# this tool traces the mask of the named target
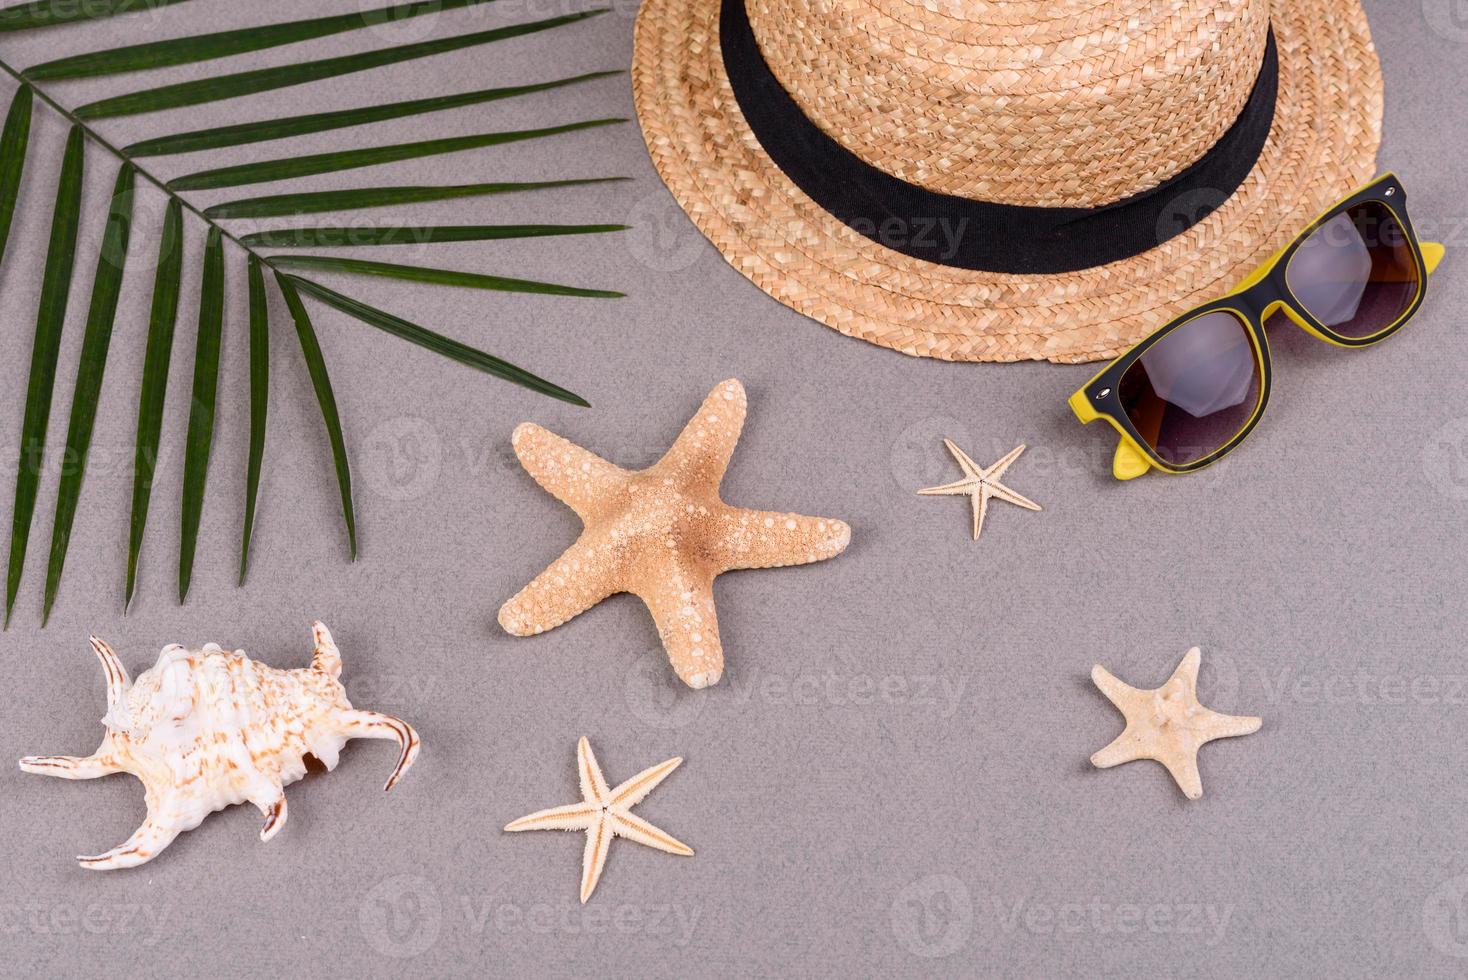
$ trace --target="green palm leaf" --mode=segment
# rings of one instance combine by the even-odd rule
[[[251,255],[248,260],[249,305],[250,313],[250,444],[247,468],[245,512],[243,528],[239,574],[239,583],[243,585],[247,574],[249,553],[255,519],[256,507],[266,433],[269,381],[269,349],[268,310],[261,264],[257,256]]]
[[[629,180],[621,177],[603,177],[531,182],[504,182],[458,185],[364,188],[336,191],[308,192],[267,196],[222,203],[204,210],[205,218],[214,219],[273,217],[361,209],[446,200],[485,195],[494,195]]]
[[[214,169],[187,175],[168,181],[169,190],[180,191],[215,189],[355,169],[382,164],[540,138],[628,121],[620,118],[606,118],[537,129],[489,133],[291,157]]]
[[[304,357],[328,434],[339,488],[344,521],[348,536],[350,559],[355,561],[357,554],[356,526],[352,498],[350,469],[334,394],[319,343],[307,312],[291,279],[276,272],[276,280],[293,318]]]
[[[368,275],[442,285],[488,290],[582,297],[619,298],[626,295],[621,292],[580,288],[544,282],[432,268],[320,256],[269,256],[268,260],[275,268]]]
[[[141,10],[152,10],[187,1],[183,0],[85,0],[36,0],[0,10],[0,33],[106,18]]]
[[[140,141],[123,148],[123,152],[133,158],[166,155],[229,147],[326,131],[489,102],[548,90],[623,73],[619,71],[600,71],[542,83],[486,89],[454,95],[440,96],[348,110],[309,114],[205,129]]]
[[[243,236],[240,240],[246,247],[344,247],[498,240],[606,233],[626,230],[629,226],[614,224],[595,225],[526,225],[361,227],[320,227],[267,230]]]
[[[4,256],[13,219],[28,146],[33,103],[32,89],[27,85],[22,84],[13,98],[0,139],[0,260]]]
[[[149,112],[195,105],[283,88],[394,64],[542,31],[589,18],[607,12],[604,8],[527,23],[516,24],[490,30],[310,62],[280,66],[163,86],[89,103],[76,109],[75,114],[82,119],[94,119]]]
[[[386,332],[471,367],[546,395],[583,407],[590,407],[588,402],[571,392],[484,352],[469,347],[454,340],[334,291],[311,280],[290,276],[285,278],[298,289],[345,313]]]
[[[181,282],[182,254],[182,204],[175,198],[170,201],[165,214],[153,289],[151,310],[140,389],[124,609],[130,604],[135,590],[137,569],[156,467]]]
[[[547,81],[444,94],[416,90],[404,101],[248,121],[158,136],[118,149],[86,120],[192,106],[296,86],[550,30],[607,12],[597,9],[335,57],[299,56],[283,65],[221,74],[127,92],[69,109],[41,87],[50,81],[91,79],[211,61],[352,32],[371,25],[482,6],[487,0],[361,0],[375,9],[185,36],[165,28],[157,40],[49,59],[22,72],[0,60],[0,71],[19,83],[0,134],[0,262],[5,256],[27,156],[34,101],[39,99],[72,123],[59,173],[22,415],[7,580],[5,624],[14,611],[38,495],[76,250],[87,139],[118,160],[118,172],[93,282],[66,435],[66,466],[60,477],[43,600],[43,625],[59,594],[94,433],[133,227],[134,183],[139,176],[167,192],[138,399],[124,609],[134,596],[157,465],[180,296],[185,208],[201,216],[207,228],[182,479],[178,581],[181,603],[190,589],[207,487],[220,381],[225,281],[224,238],[242,246],[248,266],[250,321],[248,351],[250,426],[239,570],[241,584],[248,574],[263,471],[270,379],[266,272],[273,272],[292,316],[331,445],[351,555],[358,551],[349,467],[340,419],[318,339],[304,305],[306,295],[400,339],[542,394],[584,407],[586,400],[513,364],[297,275],[306,272],[372,276],[436,286],[574,297],[618,297],[619,292],[458,270],[312,255],[261,255],[264,247],[343,246],[489,241],[624,231],[622,224],[405,225],[374,230],[327,226],[231,234],[218,224],[226,218],[267,218],[453,200],[621,180],[616,177],[334,189],[236,199],[200,210],[179,194],[330,173],[564,134],[627,120],[593,119],[556,126],[370,146],[331,153],[282,153],[275,159],[205,170],[165,183],[133,159],[222,149],[432,113],[566,87],[621,72],[590,72]],[[71,24],[172,6],[185,0],[36,0],[0,8],[0,33]]]
[[[75,125],[70,129],[59,179],[37,319],[21,433],[8,568],[5,621],[8,626],[22,576],[43,459],[61,337],[74,263],[85,153],[83,130]]]
[[[418,0],[412,3],[393,4],[376,10],[205,34],[110,49],[50,61],[29,68],[23,74],[34,82],[94,77],[194,63],[315,39],[372,26],[484,3],[489,0]]]
[[[117,176],[96,269],[70,415],[63,468],[57,499],[43,608],[43,626],[47,620],[58,591],[84,476],[127,256],[132,220],[134,169],[129,163],[122,163]]]
[[[206,243],[194,367],[191,408],[186,440],[182,497],[179,575],[179,602],[184,602],[190,585],[207,481],[207,474],[213,438],[224,300],[224,276],[221,234],[218,228],[211,228]]]

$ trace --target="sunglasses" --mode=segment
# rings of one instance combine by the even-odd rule
[[[1329,210],[1229,294],[1178,317],[1117,358],[1068,400],[1082,424],[1104,419],[1120,434],[1112,469],[1116,479],[1131,480],[1154,468],[1169,473],[1194,472],[1232,452],[1255,429],[1269,400],[1272,363],[1264,324],[1278,311],[1315,337],[1340,347],[1361,348],[1380,342],[1399,330],[1421,308],[1429,277],[1446,254],[1442,244],[1419,242],[1407,213],[1404,188],[1390,173],[1359,190]]]

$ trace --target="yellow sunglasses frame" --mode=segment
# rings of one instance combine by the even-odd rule
[[[1233,451],[1258,423],[1267,405],[1270,370],[1267,338],[1262,325],[1278,312],[1283,312],[1297,326],[1332,346],[1352,349],[1376,345],[1396,332],[1416,313],[1427,293],[1428,281],[1447,253],[1443,244],[1418,241],[1404,207],[1405,193],[1395,175],[1388,173],[1339,200],[1227,294],[1176,317],[1111,362],[1068,398],[1070,408],[1083,425],[1103,419],[1115,430],[1119,438],[1111,466],[1114,478],[1124,481],[1135,479],[1154,469],[1170,474],[1192,473],[1204,469]],[[1232,312],[1248,323],[1264,388],[1254,413],[1231,442],[1212,454],[1184,467],[1173,467],[1139,441],[1109,407],[1097,408],[1097,401],[1110,402],[1119,410],[1119,401],[1110,401],[1115,383],[1096,392],[1097,383],[1111,373],[1120,377],[1119,364],[1130,366],[1135,354],[1166,334],[1203,315],[1221,310]],[[1422,285],[1412,306],[1395,323],[1368,337],[1347,342],[1311,320],[1300,308],[1283,275],[1278,275],[1278,297],[1257,313],[1259,329],[1253,329],[1251,312],[1229,305],[1227,301],[1241,296],[1277,274],[1298,247],[1326,222],[1348,207],[1369,201],[1380,203],[1391,212],[1405,232],[1419,261]]]

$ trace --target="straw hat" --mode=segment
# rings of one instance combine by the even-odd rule
[[[1322,210],[1374,175],[1384,101],[1380,65],[1358,0],[645,0],[636,23],[633,82],[637,110],[652,160],[681,206],[734,267],[779,301],[846,334],[911,354],[954,360],[1079,362],[1114,357],[1171,317],[1232,287]]]

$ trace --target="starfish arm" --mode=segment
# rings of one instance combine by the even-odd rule
[[[944,438],[943,442],[945,446],[958,463],[967,478],[971,480],[978,480],[984,472],[965,452],[949,439]]]
[[[976,485],[974,480],[966,478],[949,484],[920,489],[915,492],[920,495],[968,495],[974,492]]]
[[[512,446],[525,469],[544,489],[571,508],[585,521],[593,515],[599,506],[616,497],[616,492],[630,475],[621,468],[533,423],[522,423],[512,433]]]
[[[43,757],[25,757],[20,760],[20,768],[27,773],[43,775],[72,780],[92,779],[123,771],[112,757],[102,754],[98,754],[88,757],[55,756]]]
[[[1185,688],[1196,700],[1196,690],[1201,659],[1201,649],[1195,646],[1188,651],[1168,681],[1181,680],[1185,682]]]
[[[608,785],[587,738],[583,736],[578,743],[578,774],[580,787],[584,802],[590,805],[604,806],[607,802],[610,794]]]
[[[687,424],[673,445],[653,468],[684,486],[696,484],[716,488],[723,477],[743,427],[747,406],[745,390],[736,378],[720,383],[707,397],[696,414]]]
[[[1025,444],[1021,444],[985,470],[981,471],[984,478],[991,482],[997,482],[1008,469],[1026,449]]]
[[[1105,696],[1120,710],[1125,714],[1128,706],[1134,703],[1137,698],[1147,693],[1132,687],[1114,676],[1101,665],[1093,665],[1091,674],[1092,680]]]
[[[1033,511],[1042,511],[1041,506],[1000,483],[990,481],[989,488],[992,495],[1008,502]]]
[[[597,536],[587,531],[552,564],[500,608],[497,620],[507,632],[517,636],[535,635],[559,626],[622,589],[617,584],[617,569],[608,566],[606,558],[598,556]]]
[[[648,576],[633,589],[650,611],[671,664],[680,679],[693,688],[702,688],[717,683],[722,676],[723,656],[712,589],[713,574],[675,560],[657,574]]]
[[[610,791],[609,800],[611,805],[622,808],[630,808],[640,802],[682,763],[682,757],[676,757],[653,766],[620,784]]]
[[[980,492],[972,496],[973,514],[973,540],[978,541],[984,521],[986,515],[989,492]]]
[[[605,864],[607,855],[613,835],[612,822],[606,815],[600,815],[588,830],[583,859],[583,875],[580,896],[581,903],[585,904],[597,886]]]
[[[803,515],[731,508],[720,523],[714,551],[721,568],[728,570],[779,567],[817,562],[839,555],[850,542],[850,528],[844,521]]]
[[[1198,769],[1196,747],[1192,751],[1158,759],[1165,766],[1187,798],[1194,800],[1199,799],[1203,792],[1201,777]]]
[[[518,832],[534,830],[587,830],[600,817],[600,808],[583,802],[541,810],[513,821],[503,829],[508,832]]]
[[[1140,759],[1149,757],[1142,749],[1140,741],[1132,735],[1129,728],[1108,745],[1092,755],[1090,761],[1097,768],[1109,768]]]
[[[1250,716],[1231,716],[1205,709],[1205,723],[1200,727],[1207,740],[1244,736],[1258,731],[1262,725],[1262,718]]]
[[[617,836],[669,853],[684,856],[693,856],[693,850],[675,838],[641,818],[629,812],[618,810],[611,813],[608,822]]]

